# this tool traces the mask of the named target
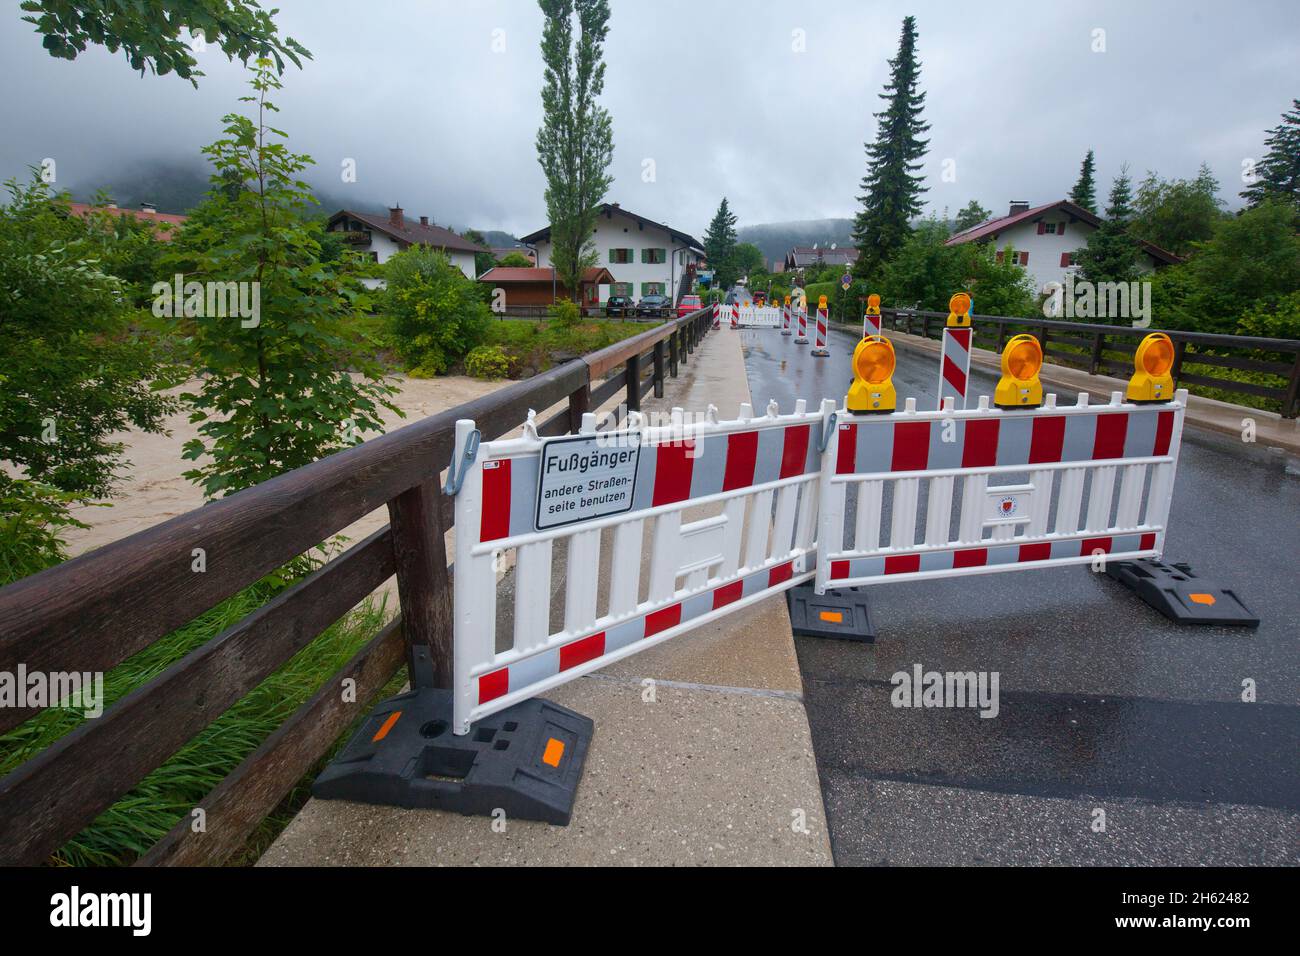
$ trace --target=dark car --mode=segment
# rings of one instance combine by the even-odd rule
[[[623,316],[629,313],[633,308],[633,304],[630,297],[622,295],[613,295],[608,298],[605,307],[605,316]]]
[[[658,294],[650,294],[642,297],[637,310],[637,315],[648,316],[666,316],[671,308],[671,303],[667,296]]]

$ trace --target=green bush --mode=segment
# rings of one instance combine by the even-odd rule
[[[384,296],[384,306],[392,324],[392,336],[399,355],[413,375],[440,375],[484,340],[492,320],[491,313],[476,282],[470,280],[441,253],[422,246],[413,246],[386,261],[387,287]]]
[[[510,362],[504,350],[498,345],[480,345],[471,350],[466,358],[465,365],[467,374],[477,378],[490,380],[504,378],[509,374]]]

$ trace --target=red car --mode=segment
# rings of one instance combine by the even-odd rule
[[[700,295],[683,295],[678,303],[677,312],[678,317],[685,316],[702,308]]]

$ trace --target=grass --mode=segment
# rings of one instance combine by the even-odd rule
[[[528,366],[538,372],[548,370],[560,356],[586,354],[646,331],[650,326],[633,322],[585,321],[569,324],[549,320],[502,319],[492,321],[485,344],[500,346],[510,360],[512,378]]]
[[[214,787],[379,631],[388,616],[384,604],[368,600],[319,636],[155,770],[52,856],[50,862],[56,865],[101,866],[129,865],[183,818]],[[264,580],[250,587],[144,649],[104,675],[105,706],[157,676],[164,669],[266,603],[282,587]],[[85,719],[79,711],[50,709],[0,737],[0,776],[27,760],[79,725]],[[305,800],[312,772],[260,827],[236,862],[253,862]]]

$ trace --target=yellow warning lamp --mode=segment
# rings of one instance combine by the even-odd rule
[[[867,299],[866,314],[876,316],[880,315],[880,296],[877,294],[870,294]]]
[[[994,404],[1000,408],[1035,408],[1043,403],[1043,390],[1038,375],[1043,359],[1041,347],[1037,339],[1030,334],[1021,334],[1013,337],[1008,341],[1002,353],[1001,364],[1002,375],[995,389]]]
[[[853,414],[886,413],[896,411],[897,397],[892,378],[896,363],[894,348],[890,341],[881,336],[870,336],[861,340],[855,348],[852,360],[854,379],[847,394],[846,409]]]
[[[947,327],[969,327],[971,323],[970,311],[971,307],[971,297],[966,293],[956,293],[950,299],[949,305],[950,311],[946,322]]]
[[[828,297],[825,295],[820,295],[818,303],[818,311],[824,311],[827,309],[828,301]]]
[[[791,303],[791,296],[787,294],[784,297],[784,306],[789,307]]]
[[[1139,345],[1135,354],[1135,373],[1130,380],[1126,393],[1127,400],[1136,403],[1170,402],[1174,396],[1173,378],[1170,374],[1174,359],[1174,346],[1168,335],[1158,332],[1147,335]]]

